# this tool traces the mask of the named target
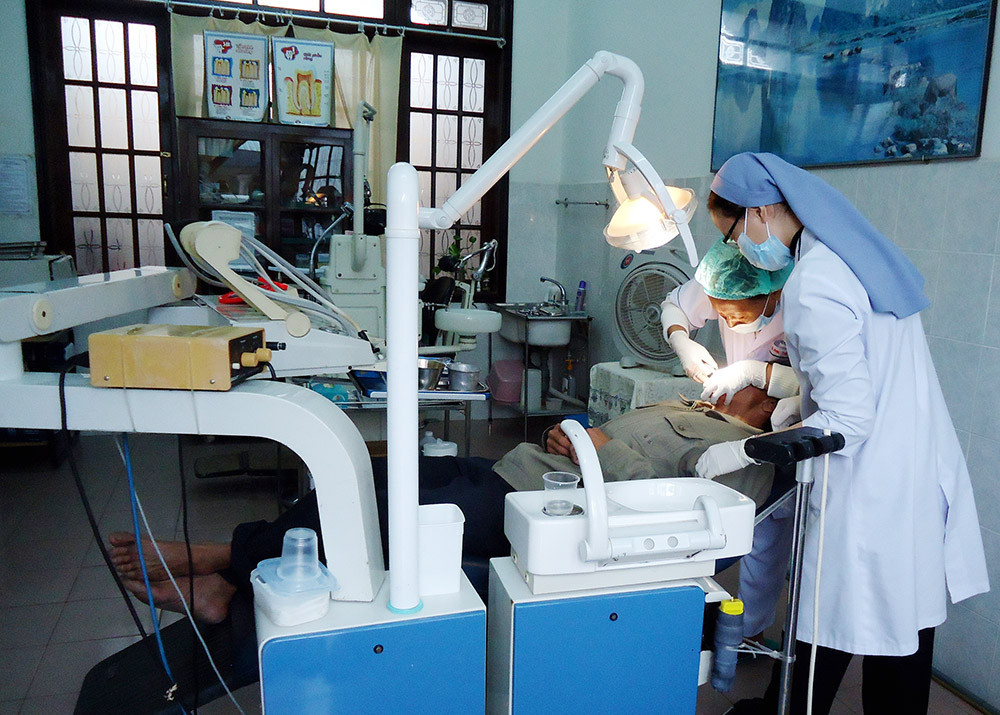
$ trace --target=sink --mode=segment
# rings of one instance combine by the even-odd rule
[[[465,335],[495,332],[501,328],[502,320],[500,313],[488,310],[456,308],[435,311],[435,327],[441,330],[456,333],[460,335]]]
[[[499,303],[491,306],[500,311],[502,318],[500,329],[501,336],[512,342],[543,347],[563,346],[569,344],[572,321],[580,316],[567,313],[564,307],[546,303],[524,303]]]

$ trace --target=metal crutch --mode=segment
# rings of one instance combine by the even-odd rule
[[[796,465],[795,506],[789,580],[789,595],[786,613],[786,624],[782,651],[776,652],[766,649],[753,649],[758,653],[762,652],[781,661],[778,714],[785,715],[788,711],[790,703],[792,669],[795,658],[793,654],[796,638],[802,564],[809,495],[813,482],[813,460],[822,455],[840,450],[845,444],[844,437],[838,433],[827,434],[815,428],[802,427],[797,429],[763,435],[749,439],[745,444],[746,455],[758,461],[771,463],[778,467]]]

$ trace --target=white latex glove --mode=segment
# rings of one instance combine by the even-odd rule
[[[739,470],[757,462],[746,455],[744,445],[748,438],[742,440],[719,443],[709,447],[696,463],[695,469],[699,477],[713,479],[718,476]]]
[[[779,400],[771,416],[771,422],[773,430],[783,429],[791,426],[801,421],[801,395],[784,398]]]
[[[675,330],[666,340],[677,355],[688,377],[698,382],[704,382],[718,367],[717,363],[705,347],[691,339],[685,330]]]
[[[767,363],[754,360],[743,360],[716,371],[706,382],[700,398],[714,404],[724,395],[724,404],[728,404],[733,394],[749,385],[753,385],[762,389],[767,385]]]

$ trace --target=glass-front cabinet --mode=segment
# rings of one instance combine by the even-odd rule
[[[293,264],[306,268],[311,249],[324,230],[341,214],[344,202],[352,202],[352,132],[348,130],[182,118],[178,120],[181,175],[187,180],[178,195],[177,216],[184,221],[218,219],[237,226],[273,248]]]

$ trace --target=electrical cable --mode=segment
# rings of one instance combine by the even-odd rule
[[[142,547],[141,536],[138,519],[137,495],[136,493],[128,439],[128,433],[122,433],[122,442],[121,447],[128,480],[136,549],[147,596],[155,636],[161,661],[169,680],[176,686],[176,681],[172,674],[167,660],[155,604],[153,597]],[[182,711],[186,713],[185,709],[178,703]]]
[[[164,558],[158,544],[154,538],[140,501],[136,494],[136,505],[146,530],[147,535],[167,576],[179,597],[182,606],[191,624],[192,628],[202,647],[211,666],[227,695],[241,714],[246,715],[244,711],[240,706],[220,672],[202,635],[196,625],[194,617],[185,599],[182,591],[177,583]],[[194,577],[193,572],[190,578],[193,584]]]
[[[183,438],[178,434],[178,466],[181,496],[182,527],[188,571],[191,577],[189,581],[189,590],[190,602],[194,604],[194,578],[193,555],[191,545],[189,529],[189,515],[186,476],[184,469]],[[194,702],[192,708],[192,715],[197,715],[200,689],[198,678],[198,668],[193,666],[193,682]],[[191,659],[193,664],[197,664],[197,650],[192,642]],[[152,541],[152,536],[144,515],[141,511],[141,502],[140,504],[140,512],[147,530]],[[192,628],[194,624],[192,619]]]
[[[165,222],[164,225],[164,230],[178,255],[185,266],[204,282],[215,287],[229,287],[218,279],[213,277],[214,271],[210,274],[204,269],[196,265],[198,261],[197,257],[190,255],[181,245],[178,239],[174,233],[170,224]]]
[[[307,276],[274,251],[256,239],[244,236],[244,241],[270,260],[273,266],[284,273],[292,280],[318,300],[326,305],[337,314],[349,321],[356,331],[361,332],[360,326],[345,312],[328,299],[324,290]]]
[[[818,650],[819,608],[820,584],[825,526],[825,513],[826,507],[830,455],[828,451],[824,456],[824,470],[819,517],[819,530],[817,550],[817,561],[814,592],[812,635],[813,645],[810,651],[810,658],[808,672],[806,715],[812,715],[815,667]],[[823,433],[829,437],[831,432],[827,429]]]
[[[116,585],[124,600],[135,625],[145,643],[148,635],[136,611],[129,593],[125,588],[112,562],[102,537],[88,497],[80,475],[78,466],[70,443],[67,457],[72,474],[92,532],[106,566],[112,575]],[[65,381],[67,373],[87,356],[87,353],[81,353],[70,360],[61,372],[59,380],[59,389],[61,424],[61,432],[68,443],[71,438],[68,427],[67,412],[67,405],[65,391]]]
[[[269,371],[271,375],[272,380],[278,380],[275,369],[272,364],[268,360],[268,362],[263,363]]]

